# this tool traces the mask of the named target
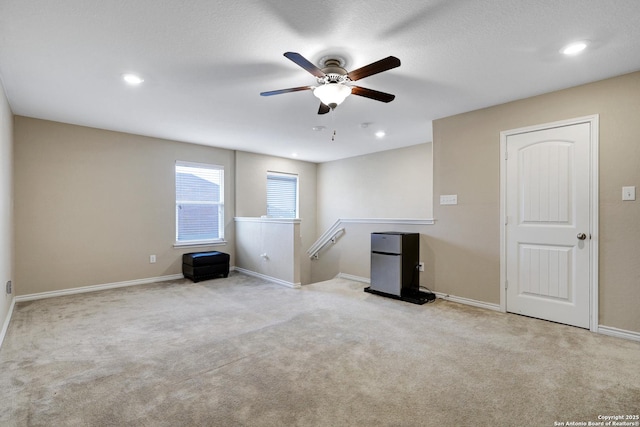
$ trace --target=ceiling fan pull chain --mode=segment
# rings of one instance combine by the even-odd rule
[[[335,121],[335,109],[332,109],[330,112],[331,119],[332,123],[332,127],[334,128],[331,139],[332,142],[335,141],[336,134]]]

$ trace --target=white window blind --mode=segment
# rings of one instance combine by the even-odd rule
[[[298,175],[273,172],[267,172],[267,217],[274,218],[298,218]]]
[[[182,162],[176,162],[175,169],[176,195],[176,243],[207,243],[223,240],[224,236],[224,168],[221,166]]]

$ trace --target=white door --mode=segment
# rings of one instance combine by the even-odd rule
[[[590,326],[591,277],[590,254],[591,237],[590,224],[591,122],[570,125],[507,136],[505,219],[506,269],[506,311],[586,328]]]

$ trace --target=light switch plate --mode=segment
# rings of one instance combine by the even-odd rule
[[[636,199],[636,187],[634,186],[624,186],[626,187],[622,187],[622,200],[625,201],[635,201]]]
[[[455,195],[441,195],[440,198],[440,205],[457,205],[457,194]]]

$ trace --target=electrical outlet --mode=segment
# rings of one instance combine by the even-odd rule
[[[636,187],[634,186],[624,186],[626,187],[622,187],[622,200],[625,201],[635,201],[636,199]]]
[[[149,262],[152,263],[156,263],[156,255],[150,255]]]
[[[418,266],[419,271],[423,272],[425,271],[424,268],[424,262],[420,262]]]
[[[11,294],[12,292],[12,281],[10,280],[6,282],[6,292],[7,294]]]

